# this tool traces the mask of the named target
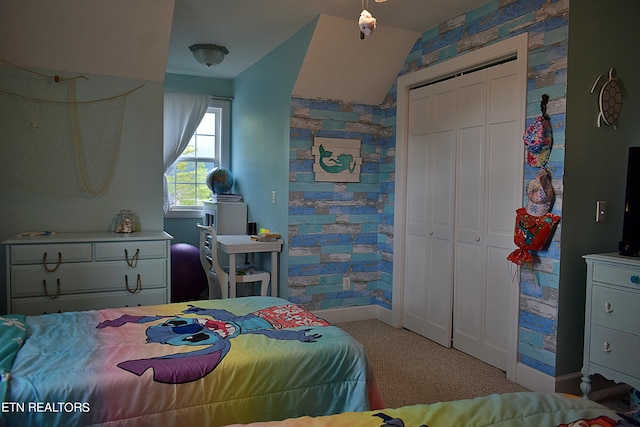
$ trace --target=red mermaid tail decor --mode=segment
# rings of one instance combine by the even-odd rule
[[[516,210],[516,217],[514,235],[514,242],[519,248],[507,256],[508,260],[520,266],[525,264],[529,264],[533,261],[529,250],[539,250],[543,249],[560,219],[560,216],[549,213],[539,216],[530,215],[525,208],[520,208]]]

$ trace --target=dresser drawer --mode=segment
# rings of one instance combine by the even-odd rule
[[[627,290],[607,287],[597,285],[593,285],[592,289],[591,322],[603,326],[634,334],[640,336],[640,292],[635,292]]]
[[[12,245],[10,251],[11,265],[34,264],[42,264],[46,262],[47,268],[50,270],[54,269],[58,263],[62,264],[72,262],[89,262],[92,258],[91,243],[70,243],[66,244],[45,244],[23,245]]]
[[[125,291],[88,294],[68,295],[64,295],[54,299],[50,299],[46,297],[37,297],[13,299],[11,304],[12,312],[27,315],[38,315],[42,314],[72,311],[97,310],[107,308],[117,308],[127,306],[150,305],[157,305],[164,304],[167,299],[166,289],[148,289],[135,294],[131,294]]]
[[[167,245],[165,241],[132,241],[130,242],[100,242],[95,244],[95,257],[96,261],[106,261],[119,260],[126,261],[133,264],[138,259],[167,258]]]
[[[631,267],[624,267],[598,263],[594,263],[592,277],[592,281],[634,288],[640,290],[640,269],[635,269]]]
[[[120,290],[127,291],[127,284],[131,292],[140,287],[143,289],[167,287],[167,260],[163,259],[140,260],[135,268],[130,267],[125,263],[113,261],[87,264],[63,264],[54,273],[47,272],[38,266],[11,266],[11,297],[40,296],[52,298],[59,294],[63,295],[114,290]]]
[[[640,351],[640,336],[630,334],[597,325],[592,325],[591,330],[590,361],[632,376],[640,378],[640,363],[637,362]]]
[[[104,231],[100,232],[55,233],[50,235],[27,237],[19,235],[2,241],[7,246],[6,255],[7,262],[6,271],[7,302],[6,311],[10,313],[41,314],[46,312],[70,311],[153,304],[164,304],[170,302],[170,252],[169,247],[172,237],[164,231],[141,231],[122,235]]]

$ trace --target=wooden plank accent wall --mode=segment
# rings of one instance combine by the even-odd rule
[[[314,309],[320,309],[375,304],[391,309],[391,302],[395,153],[396,89],[394,84],[381,106],[370,106],[330,100],[292,99],[290,151],[289,240],[289,284],[291,299]],[[547,109],[553,129],[553,147],[547,167],[551,171],[556,198],[552,213],[562,216],[562,177],[564,172],[565,120],[569,0],[492,0],[482,6],[425,31],[410,52],[399,75],[415,71],[524,32],[529,32],[527,111],[527,127],[540,113],[541,94],[549,94],[550,100]],[[519,362],[551,376],[555,374],[557,332],[561,221],[547,250],[538,252],[532,269],[521,268],[521,297],[518,352]],[[360,183],[317,183],[313,181],[311,148],[314,136],[362,139],[362,178]],[[531,168],[524,159],[523,206],[526,206],[526,185],[536,174],[538,168]],[[344,275],[350,276],[351,285],[348,291],[343,290]]]

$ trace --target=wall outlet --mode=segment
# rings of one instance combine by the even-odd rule
[[[343,276],[343,290],[350,290],[350,277],[348,276]]]

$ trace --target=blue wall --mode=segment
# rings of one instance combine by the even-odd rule
[[[396,90],[394,85],[382,106],[343,105],[328,101],[293,99],[291,143],[292,160],[290,169],[293,182],[290,211],[290,250],[289,285],[296,300],[307,304],[312,308],[340,307],[354,305],[375,304],[389,308],[392,299],[391,288],[394,195]],[[549,111],[554,129],[554,142],[551,160],[548,165],[554,178],[556,201],[553,213],[561,214],[564,153],[564,134],[568,22],[568,1],[519,0],[502,5],[496,0],[424,32],[407,57],[400,75],[418,70],[525,32],[529,32],[527,115],[527,123],[540,114],[540,100],[543,93],[550,95],[552,106]],[[520,326],[519,361],[550,376],[555,374],[557,330],[560,236],[559,228],[548,250],[539,252],[532,270],[523,269]],[[372,224],[348,212],[354,200],[347,197],[357,186],[328,186],[322,183],[308,182],[307,150],[313,135],[343,137],[360,136],[368,152],[375,152],[380,157],[371,159],[366,168],[374,173],[366,178],[378,189],[367,188],[364,199],[373,200],[379,224]],[[366,233],[376,229],[378,250],[377,271],[369,271],[347,292],[341,290],[341,275],[350,274],[361,265],[353,253],[358,232],[353,229],[364,226]],[[351,225],[335,236],[339,245],[327,245],[320,236],[326,239],[331,221]],[[383,138],[372,138],[366,133],[376,126],[386,129]],[[537,171],[525,165],[523,189]],[[295,201],[317,198],[322,194],[325,199],[305,204]],[[357,116],[360,111],[375,112],[369,117]],[[341,200],[339,207],[331,204],[331,200]],[[302,107],[309,110],[300,113]]]
[[[381,170],[381,142],[391,133],[382,123],[380,107],[336,101],[293,98],[291,102],[289,223],[289,249],[288,253],[290,300],[314,309],[319,309],[376,304],[390,308],[391,271],[390,264],[383,261],[382,252],[387,250],[385,234],[381,234],[381,225],[385,220],[381,181],[386,176]],[[360,181],[352,183],[332,182],[316,182],[313,170],[314,159],[312,148],[315,137],[356,139],[361,141],[360,155],[362,159]],[[349,276],[350,286],[348,290],[343,289],[343,279]]]
[[[242,194],[248,205],[248,219],[258,223],[258,228],[263,227],[286,236],[288,223],[287,216],[289,185],[288,157],[289,153],[289,119],[290,99],[293,87],[315,27],[317,20],[313,20],[269,54],[239,76],[234,81],[234,98],[232,112],[232,159],[231,168],[236,178],[234,191]],[[281,256],[280,261],[279,296],[287,297],[289,293],[287,285],[287,256]],[[286,237],[282,254],[286,254],[288,246]],[[272,201],[272,194],[275,190],[275,205]]]
[[[611,66],[616,66],[630,93],[638,81],[632,77],[639,60],[624,51],[640,39],[634,22],[640,3],[632,0],[617,0],[604,9],[597,0],[574,3],[571,8],[571,46],[569,50],[569,0],[519,0],[505,3],[494,0],[424,32],[406,59],[402,74],[421,69],[523,32],[529,33],[527,123],[537,117],[542,93],[550,95],[549,111],[553,128],[554,143],[550,163],[556,197],[553,212],[563,217],[549,249],[538,253],[533,270],[522,269],[519,344],[519,361],[541,372],[554,376],[576,372],[581,368],[585,270],[581,255],[588,252],[614,250],[621,233],[621,218],[626,152],[627,146],[640,145],[640,124],[632,121],[640,109],[635,97],[627,96],[619,130],[596,127],[597,101],[589,91],[592,81]],[[315,308],[375,304],[388,308],[392,299],[391,290],[395,159],[395,86],[391,87],[383,104],[374,106],[322,99],[291,98],[291,89],[314,27],[313,23],[235,80],[233,167],[251,207],[249,215],[261,225],[289,235],[281,260],[280,294]],[[309,173],[310,147],[314,136],[362,137],[366,160],[365,180],[360,184],[339,185],[313,182]],[[596,225],[592,219],[595,200],[610,200],[611,221]],[[341,277],[346,273],[352,277],[352,289],[343,293]],[[523,161],[525,175],[522,190],[536,172]],[[277,204],[271,206],[271,193],[276,190]],[[327,235],[335,238],[327,244]]]

